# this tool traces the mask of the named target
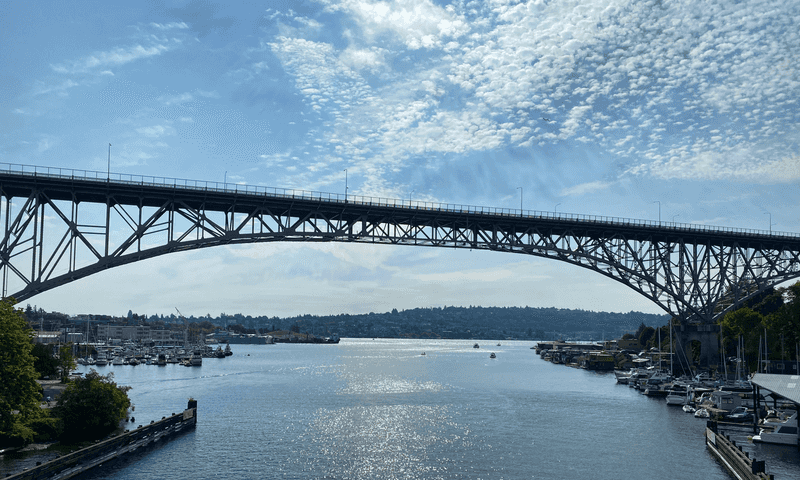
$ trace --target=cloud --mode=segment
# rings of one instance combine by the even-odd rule
[[[182,30],[190,28],[186,23],[182,22],[172,22],[164,24],[156,23],[155,22],[148,24],[152,27],[163,31],[177,29]]]
[[[560,194],[562,196],[579,196],[596,192],[608,189],[614,182],[598,181],[594,181],[573,186],[562,190]]]
[[[79,83],[69,79],[63,81],[56,85],[52,85],[46,86],[41,84],[34,88],[33,93],[35,95],[40,95],[52,93],[64,94],[68,90],[72,88],[76,87],[80,85]]]
[[[217,92],[209,91],[196,90],[192,92],[185,92],[180,94],[168,96],[162,96],[157,99],[166,106],[177,105],[194,102],[199,98],[219,98],[220,96]]]
[[[173,127],[168,125],[154,125],[151,126],[136,128],[136,132],[140,135],[145,137],[154,138],[158,138],[164,136],[170,135],[174,135],[175,131]]]
[[[374,1],[368,0],[346,0],[341,2],[324,1],[329,10],[346,12],[356,21],[366,41],[375,41],[379,38],[388,38],[400,42],[410,50],[440,48],[444,41],[461,37],[470,31],[466,21],[455,13],[454,8],[442,8],[428,0],[413,1],[409,0]]]
[[[160,55],[171,48],[165,44],[157,44],[149,46],[135,45],[124,47],[119,47],[108,51],[96,52],[88,56],[66,64],[52,65],[51,68],[58,73],[72,74],[89,72],[96,69],[122,65],[141,59]]]
[[[751,5],[726,2],[669,3],[616,0],[529,2],[494,1],[468,7],[459,3],[443,8],[430,2],[349,0],[341,2],[322,1],[328,11],[347,16],[346,47],[305,37],[299,30],[268,42],[312,112],[326,121],[324,130],[310,143],[327,150],[329,164],[345,159],[365,176],[364,189],[387,189],[386,175],[402,170],[409,159],[432,153],[461,155],[507,147],[562,145],[575,140],[626,162],[622,175],[648,175],[656,178],[747,179],[774,182],[796,174],[764,174],[793,168],[800,149],[793,126],[799,121],[800,74],[793,58],[800,58],[800,31],[790,26],[800,23],[800,4],[766,0],[754,17]],[[609,186],[600,181],[565,189],[569,195]]]
[[[731,180],[759,184],[771,184],[792,183],[800,181],[800,155],[790,155],[777,159],[754,162],[750,160],[750,156],[740,157],[738,161],[727,156],[716,155],[712,152],[703,152],[698,154],[671,158],[665,161],[657,161],[632,167],[628,172],[633,175],[645,175],[664,180]]]

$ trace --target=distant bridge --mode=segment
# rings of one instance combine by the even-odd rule
[[[97,272],[170,253],[215,246],[274,241],[343,242],[461,248],[533,255],[571,263],[603,274],[634,289],[674,316],[708,324],[746,299],[786,280],[800,277],[800,234],[772,232],[607,217],[514,210],[268,188],[245,185],[9,164],[0,164],[0,194],[4,232],[0,249],[3,297],[13,296],[19,301]]]

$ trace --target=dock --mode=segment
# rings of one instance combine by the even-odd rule
[[[712,420],[707,423],[705,439],[706,445],[709,450],[731,475],[740,480],[774,480],[774,476],[765,474],[765,462],[756,460],[750,457],[748,453],[743,451],[738,445],[727,436],[719,431],[717,427],[717,423]]]
[[[7,477],[6,480],[62,480],[69,479],[119,458],[160,441],[165,441],[171,437],[195,427],[197,420],[197,400],[190,400],[187,407],[183,412],[169,416],[145,426],[140,426],[134,430],[115,436],[98,443],[60,457],[32,468]]]

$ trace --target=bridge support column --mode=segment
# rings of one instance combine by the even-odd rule
[[[719,337],[720,329],[719,325],[690,325],[684,324],[674,328],[678,338],[678,344],[676,348],[676,353],[682,363],[688,361],[690,366],[706,369],[711,368],[715,368],[719,366]],[[700,344],[699,358],[695,366],[692,344],[696,339]]]

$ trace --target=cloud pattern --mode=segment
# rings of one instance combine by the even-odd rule
[[[505,147],[535,148],[577,141],[622,160],[622,175],[645,176],[661,179],[723,179],[757,183],[790,182],[800,179],[799,131],[800,47],[800,4],[766,0],[741,2],[564,0],[542,1],[456,1],[444,6],[430,0],[351,0],[338,2],[322,1],[330,25],[321,14],[313,30],[302,24],[266,41],[312,110],[327,121],[310,142],[326,153],[329,162],[346,161],[365,177],[365,191],[386,189],[385,173],[401,170],[410,158],[465,154]],[[318,37],[319,24],[333,28],[334,23],[346,25],[346,45]]]

